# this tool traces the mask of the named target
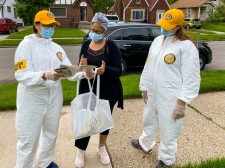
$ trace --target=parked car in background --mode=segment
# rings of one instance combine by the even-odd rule
[[[118,15],[106,15],[106,17],[109,21],[109,24],[120,23],[125,23],[123,21],[119,21],[119,19]]]
[[[185,17],[183,25],[186,29],[195,28],[200,29],[201,28],[201,24],[200,19],[186,18]]]
[[[109,39],[114,41],[120,50],[122,57],[122,63],[123,73],[125,73],[126,72],[128,68],[135,67],[144,67],[149,50],[149,49],[153,41],[157,36],[161,35],[161,31],[159,26],[153,24],[137,23],[120,23],[122,24],[117,24],[109,25],[108,29],[105,33],[104,36]],[[199,48],[199,53],[200,65],[202,71],[207,63],[208,65],[212,60],[212,52],[207,43],[201,41],[197,41],[197,44]],[[86,41],[89,37],[87,32],[87,35],[83,38],[83,42]]]
[[[0,32],[7,32],[5,33],[11,34],[13,31],[18,32],[19,30],[19,25],[17,23],[10,19],[6,18],[0,18]]]

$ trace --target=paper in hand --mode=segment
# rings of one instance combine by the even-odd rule
[[[55,69],[56,72],[60,72],[64,74],[65,76],[70,77],[75,75],[79,70],[80,69],[79,66],[75,65],[69,65],[71,66],[65,65],[60,65],[60,68]]]

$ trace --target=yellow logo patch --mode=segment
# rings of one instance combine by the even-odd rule
[[[145,63],[145,65],[148,61],[148,56]]]
[[[170,53],[171,54],[167,54],[164,58],[164,60],[167,64],[171,64],[174,63],[176,59],[175,55]]]
[[[53,14],[50,12],[48,12],[47,15],[49,18],[53,18]]]
[[[62,52],[57,52],[56,54],[59,60],[62,61]]]
[[[23,70],[26,69],[27,61],[28,60],[20,60],[18,61],[14,64],[15,72],[19,70]]]
[[[167,14],[166,16],[166,20],[171,20],[172,19],[172,15],[171,14]]]

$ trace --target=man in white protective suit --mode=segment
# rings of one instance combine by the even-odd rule
[[[160,168],[173,165],[175,162],[175,156],[177,149],[177,139],[180,133],[187,106],[198,95],[200,84],[200,70],[198,49],[189,37],[184,34],[182,25],[184,19],[184,15],[182,11],[177,9],[173,9],[167,11],[161,20],[157,23],[161,28],[162,35],[156,38],[151,45],[146,63],[141,76],[140,83],[140,89],[142,92],[142,96],[145,102],[143,128],[143,132],[139,139],[133,139],[131,143],[133,147],[141,149],[151,154],[153,147],[154,149],[156,135],[159,130],[160,136],[160,143],[158,151],[158,159],[159,161],[156,168]]]
[[[55,71],[55,69],[60,68],[60,65],[72,65],[62,48],[51,40],[54,33],[54,28],[59,25],[54,16],[50,11],[42,10],[36,14],[34,22],[34,34],[25,37],[18,47],[15,54],[15,79],[19,82],[17,90],[17,102],[16,123],[16,127],[18,139],[17,146],[17,153],[16,168],[34,168],[35,166],[34,161],[38,144],[39,142],[39,148],[37,154],[37,166],[40,168],[58,168],[57,164],[53,163],[53,159],[55,154],[55,146],[62,107],[63,99],[62,88],[60,78],[66,75],[59,71]],[[73,78],[79,78],[83,77],[83,73],[78,73],[80,74]]]

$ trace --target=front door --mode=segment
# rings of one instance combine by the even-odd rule
[[[87,4],[84,2],[83,1],[80,5],[80,21],[87,21]]]
[[[165,12],[165,10],[157,10],[156,15],[156,23],[160,20],[161,20]]]

